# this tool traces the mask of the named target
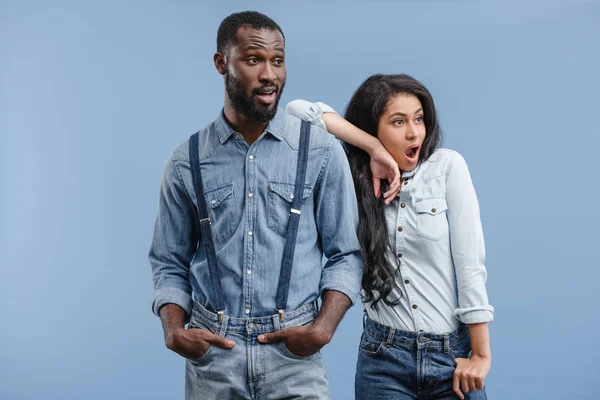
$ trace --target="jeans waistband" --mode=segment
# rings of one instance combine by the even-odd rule
[[[293,311],[286,312],[284,321],[280,321],[279,314],[275,314],[262,317],[238,318],[234,318],[224,315],[222,322],[219,322],[218,315],[208,310],[198,303],[194,301],[190,321],[191,323],[200,324],[217,332],[223,337],[226,332],[240,332],[256,334],[272,332],[294,326],[302,325],[315,319],[317,315],[317,308],[314,302],[305,305]]]
[[[380,324],[365,316],[364,329],[367,334],[373,337],[386,342],[391,345],[395,344],[400,345],[443,347],[446,352],[448,346],[452,345],[469,333],[467,325],[461,322],[459,326],[452,332],[443,334],[424,332],[418,332],[404,331]]]

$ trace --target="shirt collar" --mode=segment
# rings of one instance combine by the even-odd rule
[[[280,141],[284,137],[286,124],[285,111],[280,108],[278,108],[275,116],[268,124],[265,130],[267,132]],[[223,108],[215,122],[216,129],[221,144],[224,144],[235,132],[231,126],[227,122],[225,118]]]

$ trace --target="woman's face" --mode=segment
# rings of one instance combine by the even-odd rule
[[[387,104],[385,112],[381,117],[378,124],[378,137],[384,146],[397,162],[401,171],[412,171],[417,165],[422,144],[426,135],[426,128],[424,122],[424,114],[421,103],[417,97],[413,95],[404,93],[400,93],[392,97]]]

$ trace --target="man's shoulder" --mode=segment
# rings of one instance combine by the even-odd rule
[[[190,133],[187,139],[182,142],[174,148],[171,156],[174,161],[180,161],[189,162],[189,148],[190,140],[193,135],[197,135],[200,154],[200,159],[204,158],[206,151],[214,148],[214,142],[217,141],[215,127],[215,121],[212,121],[200,129],[195,132]]]
[[[329,148],[336,143],[335,137],[325,130],[313,125],[309,124],[310,130],[309,148],[312,150],[322,148]],[[299,147],[299,143],[302,120],[295,116],[286,114],[285,139],[292,149],[297,150]]]

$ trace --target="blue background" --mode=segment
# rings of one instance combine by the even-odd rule
[[[161,170],[172,148],[217,116],[223,102],[223,84],[212,63],[218,24],[229,13],[250,8],[265,12],[281,25],[287,37],[288,82],[281,104],[296,98],[325,101],[341,112],[355,89],[369,74],[406,72],[421,80],[434,95],[446,137],[445,146],[460,151],[468,161],[480,200],[486,241],[489,297],[497,312],[491,327],[493,366],[486,382],[490,399],[599,399],[600,312],[598,307],[600,198],[597,167],[600,138],[597,123],[600,87],[600,3],[593,1],[525,1],[491,2],[459,1],[263,3],[135,1],[75,1],[0,1],[0,399],[182,399],[184,360],[165,349],[159,319],[151,314],[152,283],[147,255],[155,216]],[[354,307],[346,316],[331,344],[324,350],[333,399],[352,399],[357,345],[361,329],[361,307]]]

